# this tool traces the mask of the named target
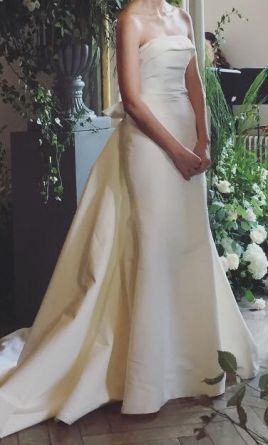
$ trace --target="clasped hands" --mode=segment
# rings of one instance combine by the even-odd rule
[[[172,157],[175,165],[180,171],[183,176],[185,180],[190,180],[192,176],[200,174],[206,171],[211,165],[211,161],[209,149],[209,141],[199,139],[196,143],[194,148],[192,151],[186,148],[179,151],[176,155]]]

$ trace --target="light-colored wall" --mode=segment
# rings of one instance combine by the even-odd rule
[[[224,33],[226,42],[222,47],[227,59],[233,67],[242,68],[264,68],[268,63],[268,35],[267,30],[268,4],[268,0],[223,0],[204,0],[205,4],[205,30],[213,32],[217,25],[217,21],[221,18],[222,13],[231,11],[233,7],[239,10],[243,17],[247,17],[249,21],[242,20],[234,15],[231,20],[231,23],[226,24]]]

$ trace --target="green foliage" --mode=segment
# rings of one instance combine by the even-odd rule
[[[232,12],[226,12],[222,14],[218,22],[217,21],[217,26],[214,32],[216,39],[216,43],[215,41],[214,46],[215,48],[219,48],[224,40],[224,27],[225,25],[230,23],[233,15],[237,16],[240,19],[244,19],[242,20],[248,21],[248,18],[243,17],[241,13],[237,9],[233,7],[231,11]]]
[[[223,371],[226,372],[233,374],[235,374],[237,371],[237,363],[236,359],[232,354],[227,351],[218,351],[218,361]]]
[[[207,427],[212,422],[216,415],[224,418],[230,421],[235,426],[241,427],[256,444],[268,444],[268,436],[266,437],[249,427],[248,422],[248,416],[246,406],[242,406],[246,396],[248,388],[255,391],[259,397],[263,399],[268,396],[268,373],[261,376],[258,383],[258,387],[254,387],[247,382],[247,380],[242,378],[237,371],[237,361],[235,356],[229,351],[218,351],[218,361],[221,368],[222,369],[221,378],[218,376],[214,378],[205,378],[203,381],[211,385],[219,383],[225,375],[231,374],[236,379],[236,383],[232,387],[231,395],[226,403],[226,407],[236,407],[237,418],[233,418],[226,410],[217,410],[213,405],[213,401],[207,396],[202,396],[200,399],[201,404],[211,409],[212,413],[209,415],[202,416],[200,417],[203,423],[202,427],[195,428],[194,431],[198,440],[207,436]],[[268,425],[268,405],[264,413],[263,419],[265,424]]]
[[[217,165],[221,156],[222,150],[226,141],[234,134],[235,129],[231,111],[227,103],[223,92],[220,83],[217,73],[216,73],[209,64],[208,58],[206,64],[207,68],[205,74],[205,85],[207,106],[209,107],[211,115],[211,159],[213,164]]]
[[[267,255],[268,251],[267,238],[268,224],[267,220],[268,208],[267,198],[268,194],[268,174],[267,165],[262,164],[254,153],[245,148],[245,136],[249,130],[257,125],[259,92],[268,75],[268,69],[264,69],[259,73],[247,92],[239,114],[234,116],[228,107],[221,88],[217,73],[208,67],[206,71],[206,91],[207,103],[211,110],[211,155],[213,162],[212,167],[207,175],[208,181],[208,204],[211,228],[216,245],[230,282],[237,298],[244,296],[250,301],[255,301],[254,292],[265,290],[266,281],[261,281],[267,275]]]
[[[182,0],[168,0],[169,3],[179,7],[180,5],[181,7]]]
[[[117,14],[122,6],[121,0],[74,0],[67,2],[63,0],[17,0],[2,0],[0,4],[0,57],[4,58],[16,77],[17,81],[14,85],[6,79],[2,64],[0,64],[0,95],[4,103],[9,103],[23,118],[36,124],[40,132],[40,152],[44,162],[44,171],[43,176],[40,180],[40,189],[46,203],[51,196],[57,200],[62,200],[64,188],[62,183],[60,170],[62,154],[69,147],[75,122],[67,120],[61,114],[61,108],[57,97],[53,90],[48,88],[45,83],[40,81],[41,75],[54,75],[56,70],[59,47],[68,43],[78,42],[88,44],[92,52],[92,64],[97,63],[100,44],[107,42],[113,42],[114,35],[113,28]],[[76,115],[75,121],[82,116]],[[105,26],[105,21],[110,26]]]

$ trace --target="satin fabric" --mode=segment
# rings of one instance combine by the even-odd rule
[[[141,131],[119,102],[104,112],[121,119],[89,174],[88,180],[44,298],[32,327],[16,331],[1,340],[0,369],[0,438],[54,416],[68,424],[106,403],[122,400],[121,413],[128,414],[157,412],[169,399],[204,394],[214,396],[225,392],[225,379],[212,387],[203,382],[204,377],[214,377],[220,372],[217,350],[228,350],[237,356],[239,374],[245,378],[254,377],[259,369],[257,346],[240,312],[222,266],[210,231],[206,200],[206,178],[204,173],[186,181],[165,152]],[[197,139],[195,116],[185,84],[185,71],[196,50],[189,38],[182,36],[160,36],[140,47],[141,96],[161,123],[189,148],[193,149]]]

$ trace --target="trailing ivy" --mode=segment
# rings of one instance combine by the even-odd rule
[[[58,51],[62,45],[76,42],[89,45],[92,55],[91,70],[97,62],[101,44],[114,43],[114,26],[116,17],[123,3],[119,0],[60,0],[3,0],[0,4],[0,54],[14,74],[17,80],[13,85],[5,76],[4,66],[0,62],[0,95],[4,103],[9,103],[26,120],[36,124],[36,128],[40,130],[40,150],[43,160],[44,169],[43,176],[40,180],[40,188],[45,203],[51,198],[61,201],[63,196],[64,188],[61,177],[61,156],[71,143],[74,125],[81,115],[74,116],[73,120],[68,119],[63,116],[58,98],[52,86],[46,82],[39,80],[45,75],[52,82],[57,69]]]

